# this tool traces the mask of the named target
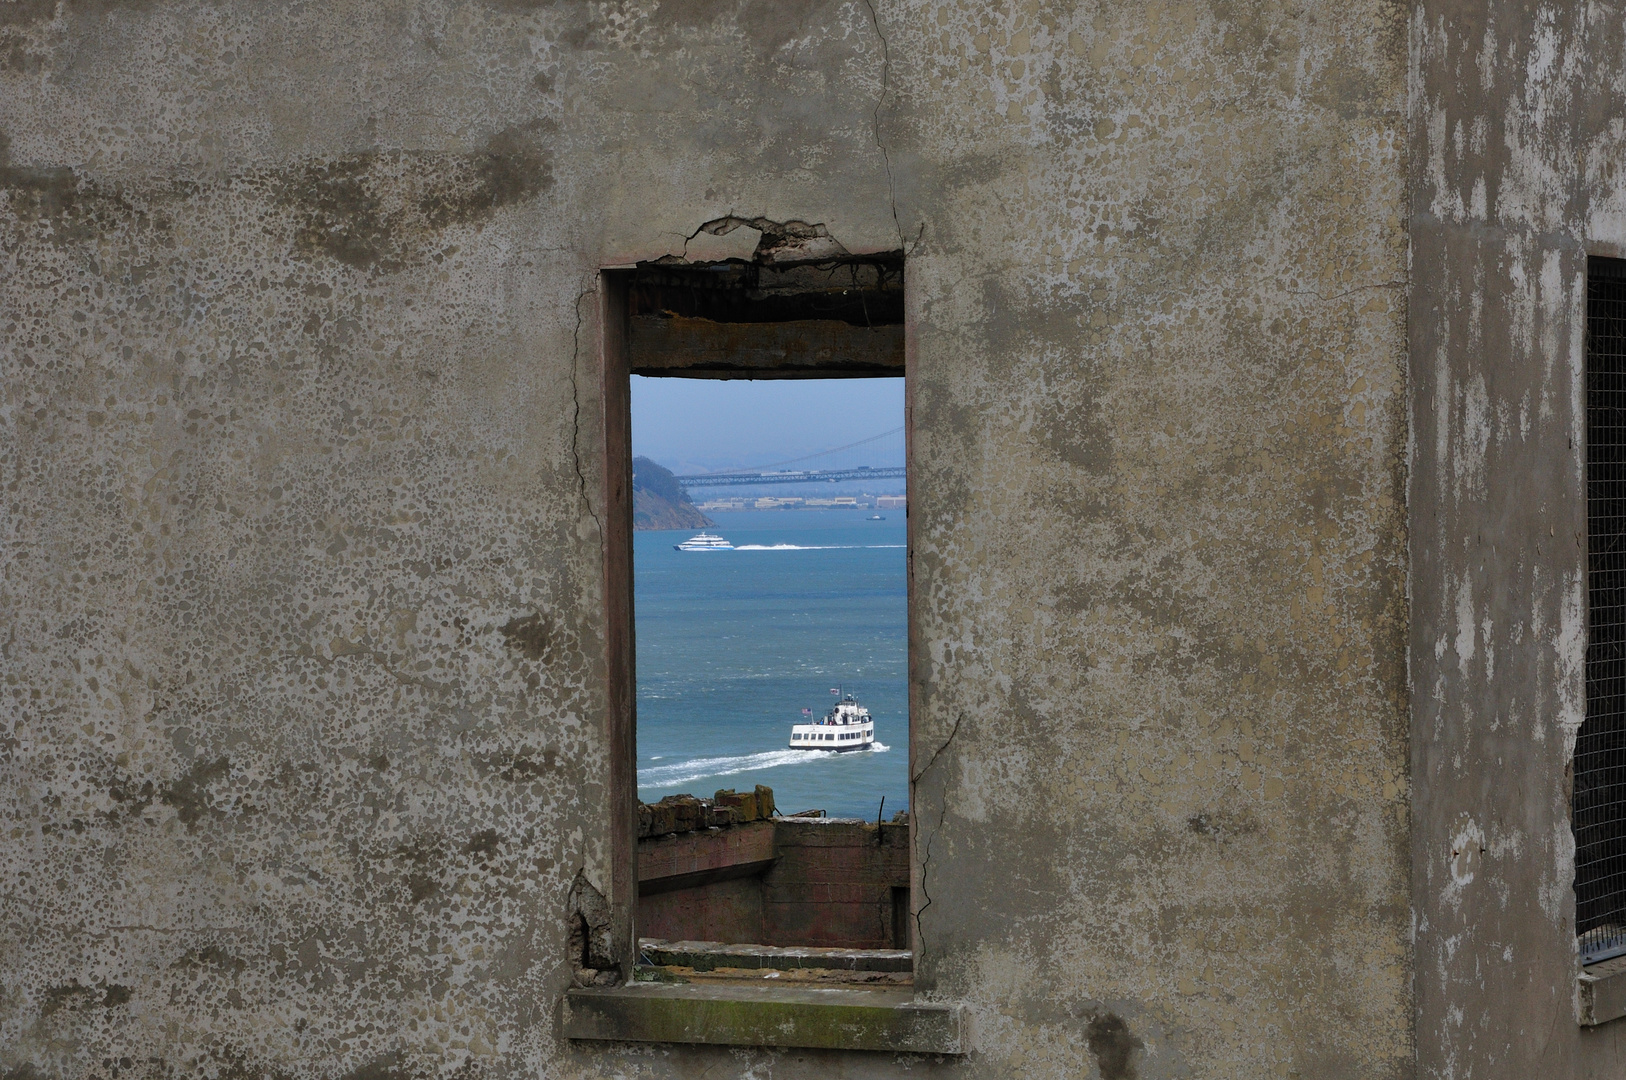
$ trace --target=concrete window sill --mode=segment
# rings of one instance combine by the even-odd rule
[[[1626,1016],[1626,955],[1586,967],[1579,976],[1580,1024],[1584,1026],[1596,1026]]]
[[[802,975],[812,981],[849,983],[890,983],[897,987],[912,985],[913,955],[909,950],[854,949],[830,947],[784,947],[704,941],[670,941],[640,938],[640,962],[635,971],[634,981],[678,983],[704,981],[707,974],[736,979],[758,974],[771,978],[786,974],[795,982]]]
[[[567,991],[563,1021],[565,1037],[574,1039],[837,1049],[955,1055],[969,1052],[966,1009],[961,1004],[915,1000],[912,991],[693,984],[635,983],[609,988],[578,988]]]

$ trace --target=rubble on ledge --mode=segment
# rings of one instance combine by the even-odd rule
[[[655,804],[638,803],[638,835],[640,839],[714,828],[719,828],[771,818],[776,812],[772,788],[757,784],[752,791],[737,792],[732,789],[721,789],[709,800],[688,794],[668,795]]]

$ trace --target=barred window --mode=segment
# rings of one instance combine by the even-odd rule
[[[1588,260],[1586,347],[1586,476],[1588,536],[1588,635],[1585,661],[1586,715],[1575,748],[1573,783],[1573,825],[1576,847],[1577,932],[1584,965],[1626,953],[1626,260],[1593,257]]]

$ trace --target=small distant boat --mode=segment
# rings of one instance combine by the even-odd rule
[[[733,545],[719,536],[702,532],[679,544],[674,545],[674,550],[681,552],[708,551],[726,551],[733,550]]]
[[[884,516],[876,514],[868,517],[867,520],[874,521],[883,521],[887,519]]]
[[[874,743],[874,724],[868,709],[860,705],[852,695],[847,694],[821,719],[812,723],[793,725],[789,745],[791,749],[819,750],[840,752],[870,749]]]

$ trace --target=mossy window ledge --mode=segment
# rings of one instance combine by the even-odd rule
[[[1626,955],[1585,967],[1579,977],[1580,1024],[1588,1027],[1600,1025],[1626,1016]]]
[[[917,1000],[911,991],[644,983],[633,983],[617,987],[570,989],[565,996],[564,1033],[570,1039],[836,1049],[952,1055],[969,1053],[968,1018],[962,1004]]]

